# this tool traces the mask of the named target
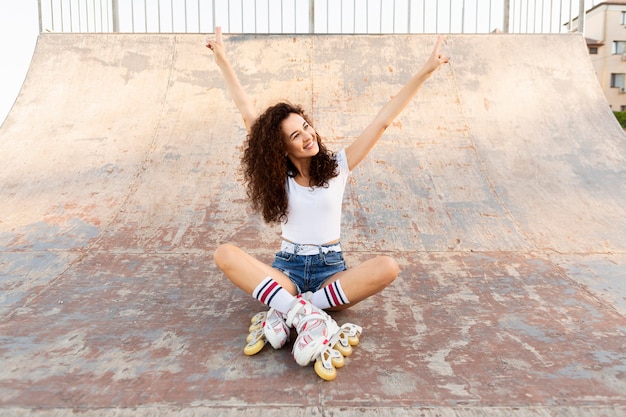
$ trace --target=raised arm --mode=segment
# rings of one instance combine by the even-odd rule
[[[253,103],[243,89],[235,73],[226,56],[222,35],[221,27],[215,27],[215,40],[208,39],[206,47],[212,50],[214,54],[216,63],[220,69],[231,97],[237,107],[243,118],[248,133],[258,116]]]
[[[346,154],[348,163],[350,170],[354,169],[367,155],[393,121],[401,112],[412,99],[423,84],[440,65],[448,62],[449,58],[440,54],[442,39],[440,35],[430,56],[424,65],[398,93],[382,108],[374,119],[364,130],[354,142],[346,148]]]

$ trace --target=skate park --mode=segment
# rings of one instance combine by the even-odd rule
[[[390,288],[347,311],[333,315],[338,322],[353,322],[363,327],[362,340],[332,383],[320,380],[311,367],[299,367],[288,351],[266,348],[251,358],[242,353],[251,316],[264,307],[228,282],[213,263],[212,252],[218,244],[232,241],[270,263],[279,242],[279,228],[266,226],[248,207],[238,168],[244,127],[200,34],[43,34],[39,37],[30,69],[13,109],[1,128],[0,275],[1,279],[0,414],[10,416],[246,416],[250,415],[397,416],[625,416],[626,410],[626,137],[603,98],[581,35],[446,35],[444,51],[452,57],[427,83],[352,177],[345,195],[342,244],[348,265],[384,252],[397,258],[402,273]],[[435,35],[227,35],[229,54],[244,86],[260,108],[282,99],[304,105],[330,149],[340,150],[360,130],[430,52]]]

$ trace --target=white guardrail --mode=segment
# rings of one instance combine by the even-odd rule
[[[580,32],[584,31],[584,18],[579,22],[577,17],[601,1],[587,0],[38,0],[40,31],[65,32],[97,32],[160,33],[165,32],[188,33],[211,33],[216,25],[220,25],[226,33],[398,33],[486,33],[497,31],[508,33],[566,33],[572,26]]]

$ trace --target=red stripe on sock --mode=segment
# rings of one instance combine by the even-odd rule
[[[266,301],[273,291],[279,284],[277,282],[273,282],[265,292],[263,292],[263,293],[259,299],[262,303],[267,305]]]
[[[335,283],[332,283],[332,284],[328,286],[328,288],[334,304],[333,307],[336,306],[340,305],[341,303],[335,292]]]

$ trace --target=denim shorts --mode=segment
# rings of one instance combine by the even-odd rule
[[[347,267],[341,251],[325,251],[323,247],[332,245],[323,245],[319,247],[319,253],[312,255],[300,255],[288,252],[282,250],[276,253],[272,267],[281,271],[293,282],[297,289],[298,293],[314,292],[320,289],[324,284],[329,279],[338,272],[345,271]]]

